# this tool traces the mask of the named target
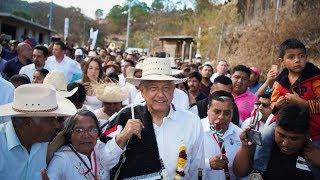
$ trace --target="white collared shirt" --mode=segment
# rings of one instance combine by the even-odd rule
[[[30,153],[23,147],[19,139],[16,134],[13,126],[12,121],[10,121],[0,125],[0,180],[41,180],[40,174],[41,170],[46,168],[46,159],[48,143],[37,143],[33,144],[31,148]]]
[[[160,127],[154,124],[154,129],[156,137],[160,157],[163,161],[165,167],[168,173],[168,179],[173,179],[176,173],[177,163],[179,151],[179,147],[183,144],[187,145],[186,146],[187,156],[187,161],[185,169],[186,177],[185,175],[184,179],[197,179],[198,168],[204,169],[204,160],[203,139],[203,135],[201,123],[200,118],[188,111],[177,107],[176,110],[170,109],[169,115],[163,119],[163,122]]]
[[[64,72],[65,77],[68,83],[70,83],[73,77],[74,76],[78,76],[82,73],[80,65],[78,62],[73,60],[67,56],[64,56],[64,58],[60,63],[56,60],[55,56],[51,56],[47,59],[46,63],[48,67],[52,70],[56,70]]]
[[[132,84],[125,82],[124,85],[125,87],[126,85],[125,89],[126,87],[129,91],[130,95],[127,100],[122,101],[122,105],[128,105],[134,103],[134,101],[138,93],[138,91],[136,87]],[[121,86],[120,83],[119,85]]]
[[[29,78],[32,83],[33,77],[33,75],[36,69],[34,63],[27,65],[22,67],[19,72],[20,76],[22,74],[26,74]],[[50,67],[46,66],[48,65],[46,63],[43,68],[48,70],[49,71],[50,71]]]
[[[181,90],[177,88],[175,88],[174,91],[172,103],[175,107],[179,107],[183,109],[188,110],[189,108],[189,99],[187,94]],[[134,103],[141,103],[145,101],[143,97],[142,96],[141,92],[138,92],[134,100]]]
[[[207,118],[203,118],[205,119],[201,119],[204,131],[204,147],[205,157],[206,179],[222,180],[226,180],[225,175],[223,170],[215,170],[211,169],[209,162],[209,159],[213,156],[220,155],[221,153],[219,145],[215,140],[213,137],[213,133],[210,129],[209,119]],[[236,179],[236,178],[233,172],[233,162],[236,154],[239,149],[240,149],[241,145],[240,135],[242,131],[242,130],[231,122],[230,121],[228,128],[228,129],[224,134],[222,138],[224,140],[224,144],[226,152],[226,155],[229,162],[228,164],[231,180]]]
[[[67,146],[63,146],[56,152],[48,167],[48,176],[50,180],[71,180],[94,179],[90,172],[84,175],[88,170],[84,164],[79,158],[71,149],[71,148]],[[91,155],[91,162],[88,157],[80,153],[78,153],[85,162],[90,168],[92,173],[96,170],[100,180],[107,180],[111,177],[109,171],[117,164],[123,151],[116,143],[114,138],[105,144],[98,140],[94,150],[96,157],[95,159],[93,153]]]
[[[1,77],[0,78],[0,93],[1,91],[0,100],[0,105],[5,105],[3,104],[11,103],[13,101],[14,91],[15,88],[14,87],[9,81],[7,81]],[[5,117],[0,117],[0,124],[11,120],[10,116],[3,116]]]
[[[86,99],[84,103],[84,105],[89,106],[93,111],[93,112],[97,109],[101,108],[102,107],[102,103],[95,95],[91,96],[86,95]]]

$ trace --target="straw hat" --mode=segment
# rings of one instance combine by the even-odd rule
[[[12,103],[5,104],[0,106],[0,116],[8,116],[31,117],[44,117],[65,116],[70,116],[76,114],[76,109],[74,105],[67,99],[56,95],[56,92],[52,86],[44,84],[25,84],[16,88],[14,92],[14,99]]]
[[[94,87],[97,99],[103,102],[108,102],[112,103],[117,102],[121,102],[125,100],[129,97],[129,91],[127,86],[122,87],[117,84],[112,82],[113,83],[104,83],[93,85]]]
[[[162,81],[172,81],[176,84],[182,83],[183,82],[187,80],[187,78],[180,79],[172,76],[173,75],[171,67],[171,63],[170,59],[166,58],[146,58],[143,62],[142,73],[142,77],[140,78],[126,78],[126,81],[136,86],[139,86],[140,82],[143,81],[147,80]]]
[[[57,94],[58,94],[63,97],[69,97],[73,95],[78,89],[78,87],[74,88],[71,92],[67,91],[67,82],[65,79],[64,73],[62,71],[58,71],[55,70],[51,71],[50,71],[44,79],[43,84],[46,84],[54,86],[56,88]]]

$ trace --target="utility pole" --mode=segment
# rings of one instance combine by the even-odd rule
[[[129,1],[128,6],[128,11],[127,24],[127,28],[126,39],[126,43],[125,48],[128,48],[129,43],[130,29],[131,15],[131,1]]]
[[[49,8],[50,8],[49,11],[49,25],[48,26],[50,30],[52,27],[52,18],[53,4],[53,0],[51,0],[51,2]]]
[[[221,48],[222,40],[224,28],[224,24],[222,24],[220,35],[218,49],[217,56],[217,60],[218,62],[220,58],[220,54]]]
[[[276,47],[275,44],[275,38],[278,30],[277,25],[278,27],[278,23],[280,19],[279,17],[279,13],[280,5],[282,4],[282,0],[276,0],[276,7],[275,11],[274,24],[275,22],[273,33],[273,47],[271,52],[271,56],[270,67],[274,62],[274,52]]]

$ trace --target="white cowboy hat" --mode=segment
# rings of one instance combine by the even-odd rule
[[[44,79],[43,84],[46,84],[54,86],[56,88],[57,94],[58,94],[63,97],[69,97],[73,95],[78,89],[78,87],[75,88],[69,92],[68,90],[67,92],[67,82],[65,79],[64,73],[62,71],[58,71],[54,70],[52,71],[50,71]]]
[[[108,102],[112,103],[117,102],[121,102],[125,100],[129,97],[129,90],[127,86],[124,86],[122,87],[115,83],[103,83],[99,84],[93,85],[94,87],[97,99],[103,102]]]
[[[172,75],[176,75],[182,73],[182,70],[176,69],[172,69]]]
[[[135,70],[142,70],[143,68],[142,69],[143,65],[143,61],[140,62],[135,65]]]
[[[157,81],[172,81],[176,84],[182,83],[183,82],[187,80],[187,78],[181,78],[183,79],[173,77],[172,75],[173,75],[171,67],[171,63],[170,59],[166,58],[146,58],[143,62],[142,73],[142,77],[140,78],[126,78],[126,81],[136,86],[139,86],[140,82],[143,81],[148,81],[152,80]]]
[[[5,104],[0,106],[0,116],[8,116],[31,117],[43,117],[64,116],[70,116],[75,114],[77,110],[75,106],[67,99],[56,95],[56,92],[52,86],[44,84],[26,84],[20,86],[15,89],[14,94],[14,99],[12,103]]]

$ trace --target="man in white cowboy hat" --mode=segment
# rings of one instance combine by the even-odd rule
[[[111,172],[112,175],[122,179],[128,178],[139,179],[149,178],[152,179],[160,179],[161,177],[165,179],[197,179],[198,168],[204,168],[203,133],[199,117],[188,111],[172,105],[173,94],[175,88],[175,84],[180,83],[186,80],[173,77],[169,59],[163,58],[147,58],[143,64],[143,73],[141,78],[127,78],[127,81],[137,86],[140,84],[141,93],[147,103],[136,105],[123,109],[114,120],[109,123],[109,126],[105,134],[109,140],[109,135],[125,126],[129,124],[133,124],[132,128],[134,129],[133,133],[123,134],[116,137],[121,143],[120,147],[126,147],[127,150],[124,155],[126,161],[121,161],[118,168],[114,168]]]
[[[13,103],[6,104],[0,106],[0,116],[11,116],[12,121],[10,121],[0,125],[0,180],[19,179],[34,180],[41,179],[40,172],[42,169],[46,168],[46,159],[48,146],[48,142],[52,139],[60,125],[57,119],[58,116],[70,116],[76,113],[76,109],[70,101],[66,99],[56,95],[56,91],[50,86],[42,84],[25,84],[27,85],[22,85],[15,89]]]
[[[172,103],[175,107],[179,107],[188,110],[189,108],[189,98],[187,94],[183,91],[177,88],[175,88],[174,91]],[[140,91],[135,95],[133,102],[134,103],[141,103],[145,102],[145,101]],[[140,63],[137,64],[135,68],[138,69],[138,73],[134,72],[134,77],[139,78],[141,78],[142,74],[142,69],[143,71],[142,65],[143,67],[143,61],[142,64]],[[172,65],[172,61],[170,58],[170,64],[172,72],[172,75],[176,75],[182,72],[181,70],[175,69],[174,69]]]
[[[120,87],[118,84],[114,83],[107,83],[103,84],[100,84],[95,87],[97,99],[101,101],[102,103],[102,107],[98,109],[97,108],[94,112],[98,120],[99,120],[100,126],[104,125],[105,123],[109,121],[111,117],[123,108],[122,103],[122,101],[126,100],[129,96],[129,92],[127,88],[125,87]]]
[[[46,76],[43,81],[43,84],[51,85],[52,86],[56,89],[57,93],[58,94],[63,97],[69,97],[73,95],[78,89],[77,87],[73,89],[69,92],[67,89],[67,82],[65,79],[64,73],[62,71],[52,70]]]

